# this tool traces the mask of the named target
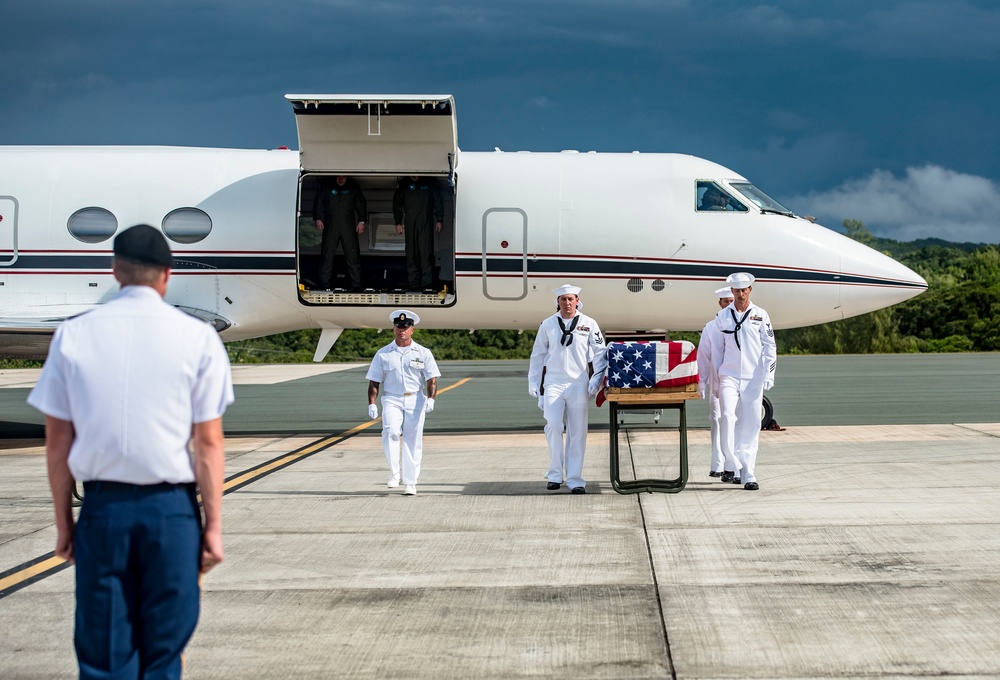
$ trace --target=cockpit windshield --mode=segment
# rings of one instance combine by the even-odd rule
[[[747,212],[748,208],[735,198],[720,185],[714,182],[705,180],[698,180],[696,190],[696,210],[700,212],[705,211],[726,211]]]
[[[730,186],[741,193],[763,211],[789,215],[794,214],[790,210],[769,196],[754,185],[748,182],[731,182]]]

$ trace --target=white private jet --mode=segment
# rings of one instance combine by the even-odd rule
[[[300,151],[157,147],[0,147],[0,356],[43,358],[52,330],[63,320],[107,301],[118,289],[111,273],[111,239],[127,226],[144,222],[161,228],[170,241],[176,260],[166,300],[212,324],[229,341],[306,328],[323,329],[314,360],[321,361],[344,328],[386,328],[390,309],[405,306],[420,312],[423,328],[532,329],[554,309],[552,289],[564,283],[580,284],[587,309],[610,334],[630,335],[701,329],[716,308],[713,292],[732,271],[750,271],[758,278],[753,299],[767,309],[777,329],[822,323],[869,312],[909,299],[928,287],[920,276],[887,256],[789,211],[736,172],[697,157],[673,154],[459,152],[454,100],[448,95],[287,95],[297,119]],[[363,291],[350,292],[337,281],[331,290],[316,290],[320,241],[312,221],[312,202],[320,182],[334,175],[351,175],[368,199],[367,229],[361,237]],[[444,226],[435,241],[435,284],[430,291],[407,292],[403,238],[396,235],[391,198],[398,181],[414,174],[437,183],[445,200]],[[705,192],[721,195],[710,206]]]

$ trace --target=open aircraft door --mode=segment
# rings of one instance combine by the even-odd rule
[[[376,173],[394,175],[422,175],[451,176],[455,169],[457,145],[457,131],[453,96],[446,95],[286,95],[294,109],[298,131],[301,169],[305,172],[343,173],[352,175]]]
[[[17,230],[18,202],[13,196],[0,196],[0,266],[9,266],[17,259]]]
[[[300,161],[298,239],[299,295],[304,304],[331,305],[444,305],[454,304],[454,211],[457,188],[457,132],[454,101],[452,95],[286,95],[294,110],[298,132]],[[417,289],[408,284],[404,236],[396,234],[392,200],[398,182],[412,176],[420,176],[422,184],[436,190],[438,205],[443,205],[443,230],[434,236],[434,285]],[[333,280],[319,268],[326,260],[322,254],[319,231],[313,228],[314,207],[336,177],[343,175],[356,185],[366,200],[367,220],[359,239],[361,284],[350,286],[342,272],[349,264],[346,253],[336,250]]]

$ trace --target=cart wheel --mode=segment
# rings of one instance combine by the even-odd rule
[[[761,428],[762,430],[767,429],[773,420],[774,410],[773,406],[768,398],[765,395],[762,399],[762,415]]]

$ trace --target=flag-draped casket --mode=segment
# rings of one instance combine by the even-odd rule
[[[642,342],[610,343],[607,350],[609,363],[607,371],[607,386],[613,388],[663,388],[680,387],[698,382],[698,373],[696,349],[692,343],[684,341],[655,342]]]

